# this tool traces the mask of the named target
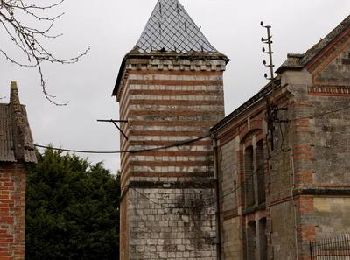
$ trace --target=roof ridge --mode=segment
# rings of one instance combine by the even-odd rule
[[[287,58],[283,63],[276,71],[277,73],[281,73],[287,69],[300,69],[304,67],[311,61],[323,50],[343,32],[347,29],[350,29],[350,15],[344,19],[330,32],[322,39],[317,43],[303,53],[301,54],[292,53],[288,53]]]
[[[301,61],[302,64],[305,65],[310,61],[323,49],[332,41],[342,32],[347,28],[350,28],[350,15],[344,19],[330,32],[322,39],[317,43],[314,45],[304,53],[304,56]]]

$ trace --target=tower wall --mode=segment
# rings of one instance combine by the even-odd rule
[[[216,210],[213,151],[210,137],[202,138],[192,143],[173,145],[183,141],[208,135],[209,128],[224,117],[224,108],[222,75],[227,61],[221,57],[192,57],[181,58],[165,56],[147,58],[139,57],[127,59],[124,69],[123,79],[118,89],[117,98],[120,103],[120,118],[129,120],[122,127],[129,139],[122,138],[121,149],[135,151],[167,146],[167,148],[151,151],[124,153],[121,157],[123,199],[121,203],[121,246],[121,259],[216,259]]]

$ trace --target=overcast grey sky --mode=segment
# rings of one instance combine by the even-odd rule
[[[9,96],[9,85],[11,80],[18,80],[21,102],[26,105],[35,143],[46,144],[52,143],[54,146],[75,149],[102,150],[119,150],[119,134],[113,125],[96,123],[96,119],[118,119],[118,105],[111,95],[122,58],[136,43],[155,5],[157,0],[104,0],[67,0],[61,8],[67,13],[56,24],[56,31],[62,31],[64,35],[50,44],[54,53],[64,57],[72,57],[90,45],[91,52],[77,64],[60,66],[48,64],[43,67],[49,91],[57,96],[57,101],[70,101],[67,107],[57,107],[47,102],[41,92],[39,77],[34,69],[21,69],[7,62],[0,56],[0,96],[8,96],[3,102],[7,101]],[[280,66],[288,52],[304,52],[329,32],[350,14],[350,0],[344,0],[264,0],[237,1],[231,0],[180,0],[194,21],[199,25],[210,42],[220,51],[229,56],[230,60],[224,79],[225,101],[226,114],[228,114],[264,86],[266,82],[263,76],[266,71],[262,64],[263,59],[261,38],[267,33],[259,24],[261,20],[272,25],[274,60],[275,65]],[[106,167],[115,172],[119,167],[119,155],[90,155],[82,154],[93,162],[104,161]],[[0,29],[0,46],[13,53],[10,44],[4,38],[5,34]]]

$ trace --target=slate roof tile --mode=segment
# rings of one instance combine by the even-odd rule
[[[195,52],[216,53],[217,51],[209,42],[200,29],[194,22],[183,7],[178,0],[159,0],[150,17],[141,36],[136,45],[135,49],[142,53],[148,53],[161,51],[182,53]]]

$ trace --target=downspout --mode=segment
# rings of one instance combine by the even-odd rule
[[[219,179],[219,170],[218,157],[218,153],[217,140],[214,134],[211,135],[213,143],[214,159],[214,174],[215,190],[214,194],[215,198],[214,197],[215,203],[215,207],[216,227],[216,241],[215,241],[217,249],[217,260],[221,260],[221,223],[220,204],[220,200]]]

